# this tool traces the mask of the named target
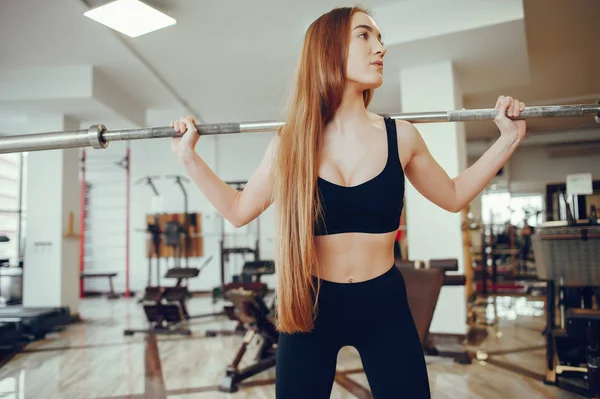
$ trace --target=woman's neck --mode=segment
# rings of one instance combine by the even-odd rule
[[[368,114],[364,102],[362,90],[358,90],[354,87],[348,85],[344,92],[341,103],[329,124],[328,128],[336,132],[340,133],[351,130],[347,128],[352,125],[356,126],[357,122],[361,122],[368,119]]]

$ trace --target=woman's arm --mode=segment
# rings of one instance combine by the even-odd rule
[[[183,138],[173,139],[173,151],[180,161],[190,177],[209,201],[223,217],[236,227],[242,227],[253,220],[269,207],[272,201],[272,181],[271,168],[278,142],[277,134],[270,142],[259,166],[252,175],[241,192],[221,180],[200,157],[194,149],[197,139],[198,133],[194,126],[195,122],[192,118],[183,118],[180,123],[172,123],[176,130],[185,132]]]
[[[411,150],[411,156],[405,168],[405,174],[413,186],[425,197],[435,204],[448,211],[459,212],[473,200],[490,182],[519,145],[525,134],[526,125],[524,120],[513,121],[506,116],[517,116],[525,108],[524,104],[509,97],[499,96],[496,106],[499,111],[494,121],[500,130],[501,135],[495,143],[470,167],[451,180],[447,174],[433,158],[420,134],[412,124],[401,121],[397,122],[398,132],[403,135],[409,143]]]

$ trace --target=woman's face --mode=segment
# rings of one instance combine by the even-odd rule
[[[372,18],[363,12],[357,12],[352,16],[349,47],[346,71],[346,78],[348,83],[354,83],[361,90],[378,88],[383,83],[383,58],[386,52],[386,48],[382,45],[381,35],[377,26]]]

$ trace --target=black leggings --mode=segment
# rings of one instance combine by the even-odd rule
[[[366,282],[348,283],[338,283],[321,280],[321,287],[318,304],[318,314],[314,329],[310,333],[280,334],[277,352],[276,369],[276,398],[281,399],[325,399],[330,397],[335,375],[338,352],[343,346],[353,346],[358,350],[374,399],[408,398],[413,399],[430,399],[430,391],[427,370],[422,346],[408,304],[404,279],[399,269],[394,266],[384,274]]]

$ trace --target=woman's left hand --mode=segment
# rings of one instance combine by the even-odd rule
[[[524,138],[526,131],[526,120],[518,120],[514,121],[509,118],[512,117],[518,117],[525,108],[525,104],[522,102],[509,96],[500,96],[497,101],[496,106],[498,112],[494,120],[495,123],[498,127],[502,136],[510,139],[515,142],[520,141]]]

